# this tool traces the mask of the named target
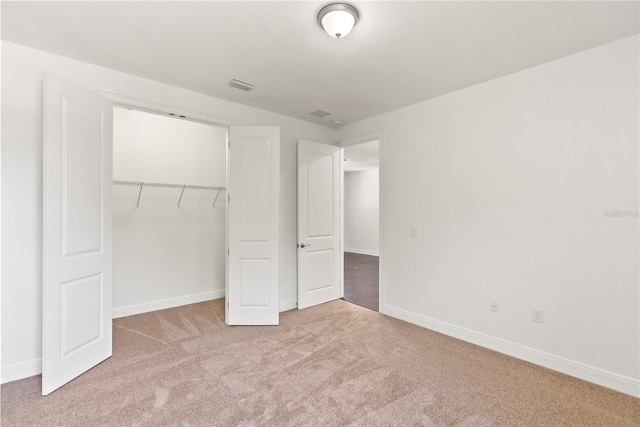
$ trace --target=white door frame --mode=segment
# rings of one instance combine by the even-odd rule
[[[174,106],[154,102],[132,97],[125,95],[102,89],[97,89],[98,93],[112,100],[115,106],[142,111],[149,113],[162,115],[184,120],[196,122],[219,127],[224,127],[228,129],[230,125],[237,124],[237,119],[219,117],[197,112]]]
[[[227,185],[229,181],[229,136],[230,126],[234,124],[237,120],[213,116],[169,105],[157,103],[137,98],[98,88],[96,91],[103,96],[113,101],[114,107],[116,106],[174,118],[224,128],[226,129],[226,139],[225,143],[226,149],[226,170]],[[225,240],[226,248],[229,249],[228,232],[226,232]],[[225,267],[225,282],[226,284],[228,271]],[[226,204],[226,216],[228,219],[228,204]],[[111,309],[113,313],[113,305]]]
[[[380,131],[344,139],[337,144],[343,149],[340,157],[344,158],[344,148],[375,140],[379,140],[379,291],[379,305],[378,309],[379,313],[386,314],[386,271],[385,267],[386,217],[385,211],[386,201],[385,195],[386,191],[386,165],[385,158],[386,146],[384,142],[384,131]],[[344,233],[345,228],[344,219],[345,214],[344,205],[344,161],[340,161],[340,208],[341,212],[340,219],[340,250],[341,254],[340,259],[340,296],[344,298]]]

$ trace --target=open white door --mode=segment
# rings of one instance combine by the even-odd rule
[[[231,126],[229,137],[229,180],[227,186],[229,198],[227,218],[228,224],[228,258],[226,296],[227,300],[226,323],[230,325],[277,325],[279,320],[279,200],[280,152],[279,148],[280,132],[279,127],[265,126]]]
[[[298,142],[298,297],[298,308],[301,309],[340,298],[340,236],[339,232],[340,222],[340,147],[303,140]]]
[[[111,101],[85,88],[47,73],[44,86],[43,229],[43,334],[42,357],[42,393],[46,395],[112,355],[112,128],[113,105]]]

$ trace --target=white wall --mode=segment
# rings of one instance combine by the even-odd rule
[[[140,187],[115,185],[113,201],[113,303],[114,317],[128,315],[223,297],[225,284],[225,239],[226,233],[225,210],[226,193],[217,199],[215,210],[212,205],[218,191],[186,189],[178,209],[181,188],[143,187],[140,204],[136,207]],[[114,180],[225,187],[226,178],[226,129],[139,111],[114,107]]]
[[[3,41],[2,46],[2,242],[2,382],[40,373],[41,341],[42,164],[42,83],[45,70],[49,70],[92,89],[102,89],[131,97],[213,116],[229,118],[233,123],[257,125],[279,125],[281,129],[281,277],[280,298],[281,308],[294,308],[296,301],[296,140],[301,139],[328,141],[332,134],[331,129],[283,116],[107,69]]]
[[[345,216],[344,221],[345,251],[370,255],[378,255],[379,251],[379,171],[376,167],[368,170],[361,171],[345,172],[344,189]]]
[[[385,234],[382,312],[638,396],[639,396],[640,329],[639,260],[639,36],[635,36],[347,126],[339,131],[340,140],[359,136],[381,133]],[[545,310],[545,324],[532,323],[533,307]],[[628,216],[608,217],[604,211],[628,210]],[[489,300],[499,301],[499,314],[489,311]],[[417,228],[417,238],[408,237],[412,225]]]

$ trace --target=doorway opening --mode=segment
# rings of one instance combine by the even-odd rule
[[[370,141],[345,147],[343,153],[343,202],[344,296],[346,301],[377,311],[379,310],[380,252],[380,175],[379,171],[380,157],[380,141],[376,139]]]

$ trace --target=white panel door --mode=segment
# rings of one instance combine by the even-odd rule
[[[340,147],[303,140],[298,142],[298,308],[301,309],[340,298],[340,205]]]
[[[226,296],[227,300],[226,321],[228,325],[277,325],[279,321],[279,221],[280,131],[279,127],[265,126],[230,126],[229,140],[228,223],[228,258]]]
[[[47,73],[44,86],[43,229],[43,321],[42,394],[48,394],[107,358],[112,354],[112,144],[112,124],[113,106],[111,101],[85,88]]]

